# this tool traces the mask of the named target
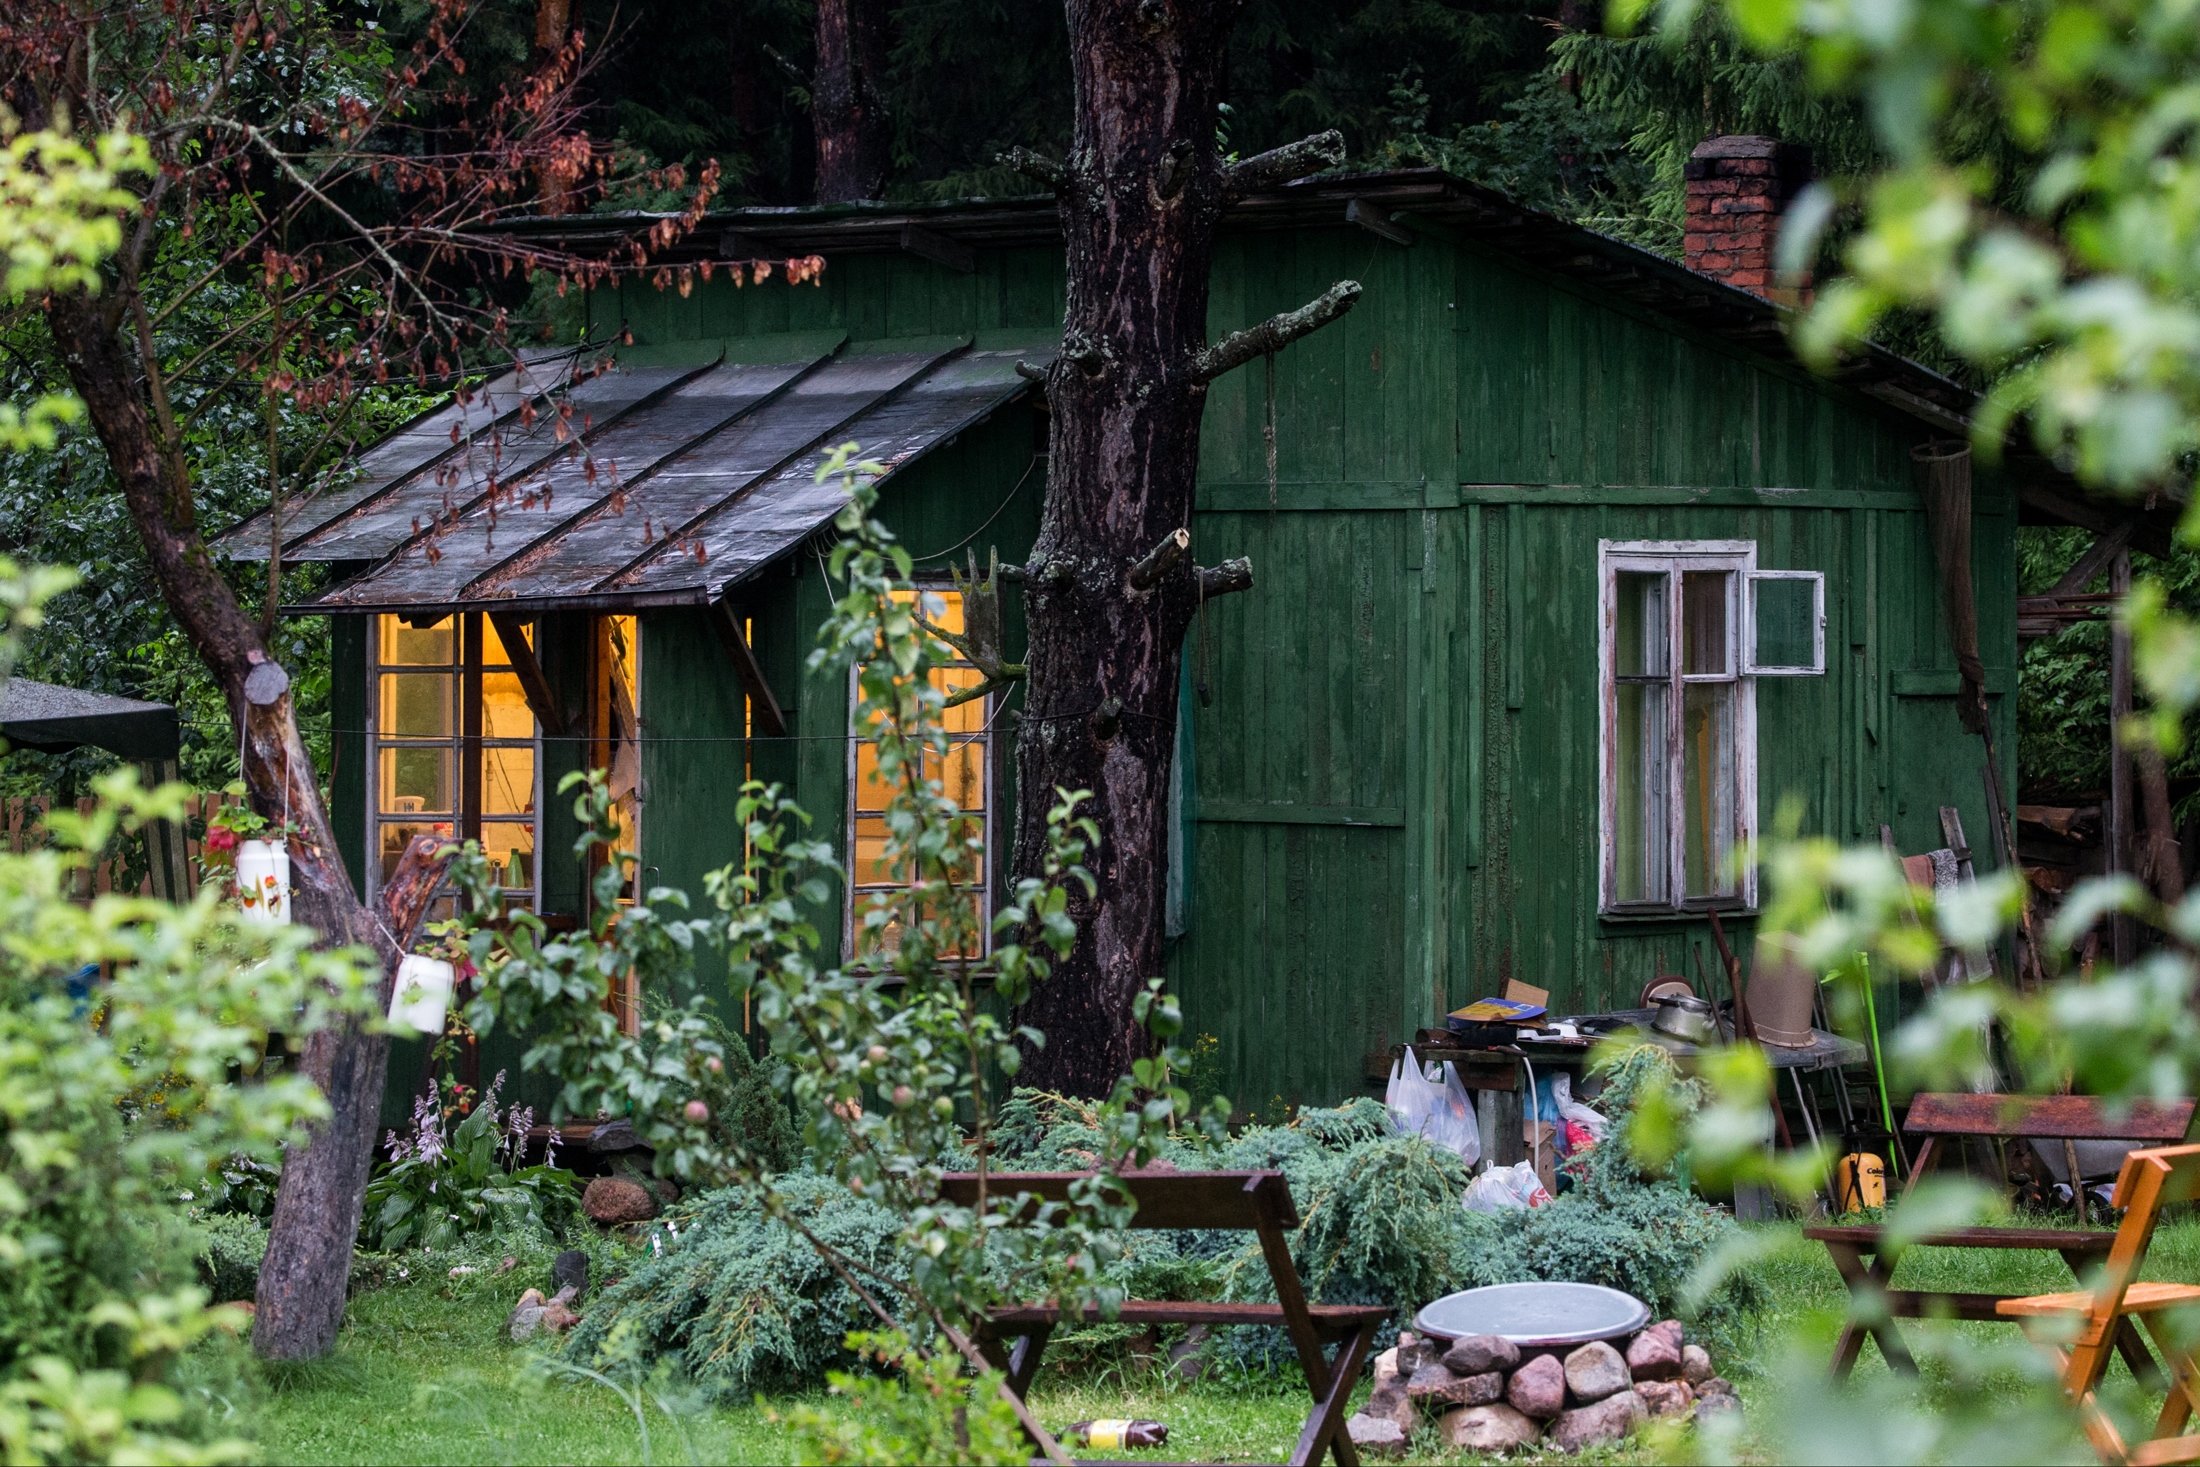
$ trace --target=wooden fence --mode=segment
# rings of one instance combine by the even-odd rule
[[[151,869],[157,854],[144,834],[119,836],[88,871],[78,873],[76,896],[81,900],[111,892],[148,894],[152,891]],[[0,800],[0,841],[11,854],[40,849],[49,843],[44,819],[55,802],[49,798],[31,796]],[[175,894],[180,901],[196,891],[207,818],[233,799],[220,792],[201,791],[188,797],[186,818],[177,834],[181,836],[183,890]],[[74,802],[79,814],[90,815],[97,802],[88,797]]]

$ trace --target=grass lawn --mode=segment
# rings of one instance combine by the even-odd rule
[[[500,1332],[514,1290],[509,1279],[430,1279],[365,1292],[354,1298],[339,1352],[329,1361],[271,1379],[255,1411],[263,1458],[276,1463],[768,1463],[788,1460],[787,1441],[770,1410],[792,1398],[731,1407],[624,1394],[608,1382],[549,1373],[542,1350],[505,1343]],[[1170,1425],[1169,1459],[1209,1462],[1281,1461],[1296,1436],[1306,1408],[1295,1379],[1231,1379],[1184,1387],[1155,1374],[1111,1372],[1043,1383],[1033,1402],[1041,1419],[1055,1428],[1091,1416],[1145,1416]],[[1753,1266],[1772,1299],[1760,1326],[1775,1333],[1803,1327],[1823,1357],[1843,1303],[1840,1284],[1822,1251],[1788,1230],[1776,1250]],[[1918,1250],[1904,1261],[1898,1284],[2002,1292],[2069,1288],[2068,1275],[2052,1255]],[[1713,1345],[1721,1369],[1737,1381],[1749,1421],[1779,1409],[1783,1387],[1753,1372],[1748,1342]],[[2151,1254],[2151,1276],[2200,1280],[2200,1222],[2164,1226]],[[1993,1324],[1910,1324],[1906,1333],[1959,1329],[2006,1341],[2011,1331]],[[1885,1371],[1874,1349],[1867,1349],[1860,1377]],[[1650,1450],[1638,1444],[1610,1460],[1650,1460]],[[1415,1461],[1458,1461],[1431,1449],[1415,1453]]]

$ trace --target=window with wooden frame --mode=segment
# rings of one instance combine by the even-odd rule
[[[1817,675],[1824,671],[1824,582],[1818,571],[1758,571],[1754,541],[1608,542],[1600,543],[1600,909],[1624,916],[1755,905],[1756,873],[1747,855],[1757,829],[1756,681],[1762,677]]]
[[[535,906],[539,891],[536,861],[540,799],[540,742],[538,725],[498,631],[483,614],[462,614],[416,624],[396,615],[376,616],[372,645],[368,778],[370,892],[391,874],[409,839],[424,828],[443,827],[457,839],[479,839],[507,903]]]
[[[904,925],[899,914],[881,926],[868,926],[864,917],[877,895],[904,890],[917,883],[913,872],[894,873],[888,860],[886,810],[893,791],[878,775],[876,748],[853,723],[860,696],[851,670],[848,829],[850,833],[850,877],[844,929],[851,961],[860,965],[890,957],[899,947]],[[948,799],[979,823],[983,846],[955,876],[956,887],[970,906],[972,940],[966,949],[945,956],[982,959],[989,950],[993,900],[990,871],[994,834],[994,775],[991,724],[993,697],[974,698],[946,709],[943,718],[951,743],[947,756],[926,755],[925,774],[940,781]],[[965,629],[963,601],[959,591],[926,588],[916,593],[897,593],[905,601],[922,594],[926,621],[958,634]],[[947,658],[928,673],[933,685],[948,697],[983,684],[983,674],[940,643],[934,649]]]

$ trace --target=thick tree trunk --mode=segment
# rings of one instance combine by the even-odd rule
[[[48,298],[44,316],[73,384],[100,439],[164,599],[202,661],[224,689],[240,739],[244,778],[254,809],[298,828],[289,841],[295,918],[317,931],[325,946],[370,946],[384,961],[378,1003],[387,1007],[390,978],[442,873],[435,837],[417,837],[376,914],[357,901],[339,854],[310,760],[298,733],[287,674],[268,654],[258,628],[221,577],[198,529],[187,469],[172,438],[159,430],[142,363],[121,337],[107,302],[78,293]],[[286,1155],[254,1328],[255,1345],[269,1358],[311,1358],[331,1349],[340,1324],[386,1066],[388,1041],[354,1022],[309,1037],[301,1066],[329,1098],[333,1115]]]
[[[1019,873],[1038,870],[1047,838],[1045,819],[1054,789],[1090,789],[1103,843],[1092,863],[1098,894],[1078,907],[1079,944],[1019,1016],[1048,1035],[1022,1071],[1027,1083],[1078,1095],[1105,1094],[1145,1046],[1130,1011],[1144,979],[1162,972],[1167,799],[1176,715],[1180,643],[1197,603],[1196,579],[1188,559],[1143,592],[1130,585],[1129,570],[1191,519],[1205,389],[1192,364],[1204,347],[1211,262],[1224,197],[1214,137],[1229,5],[1143,0],[1068,0],[1077,111],[1072,153],[1060,195],[1068,268],[1064,349],[1047,376],[1052,422],[1046,502],[1026,581],[1029,677],[1018,749],[1019,803],[1014,863]]]
[[[810,84],[816,154],[816,190],[818,201],[829,203],[877,199],[889,168],[889,136],[886,111],[878,88],[885,64],[886,42],[882,0],[817,0],[815,41],[816,59]]]

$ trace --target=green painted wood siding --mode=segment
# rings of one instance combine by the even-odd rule
[[[1169,959],[1192,1033],[1217,1036],[1228,1092],[1242,1105],[1329,1101],[1366,1090],[1369,1059],[1442,1011],[1517,977],[1550,988],[1560,1008],[1628,1003],[1657,969],[1695,972],[1696,920],[1608,922],[1597,915],[1596,549],[1599,539],[1753,539],[1762,566],[1827,574],[1828,674],[1759,684],[1760,828],[1790,800],[1805,832],[1869,841],[1886,822],[1907,850],[1938,844],[1937,807],[1957,805],[1984,865],[1991,860],[1978,742],[1956,727],[1942,613],[1909,451],[1925,430],[1879,405],[1481,249],[1431,236],[1405,249],[1343,225],[1227,238],[1218,255],[1211,316],[1216,334],[1303,302],[1340,277],[1366,286],[1356,311],[1273,361],[1276,486],[1267,483],[1268,369],[1259,362],[1214,384],[1207,409],[1195,554],[1254,558],[1257,588],[1213,605],[1186,649],[1214,701],[1195,709],[1190,925]],[[689,359],[743,335],[827,331],[862,342],[929,335],[1041,341],[1060,327],[1062,292],[1055,252],[981,250],[967,275],[901,256],[832,257],[818,287],[701,285],[687,298],[632,284],[590,302],[595,325],[631,331],[630,360]],[[645,857],[653,878],[700,894],[701,873],[736,858],[740,699],[725,658],[699,617],[665,612],[644,617]],[[845,676],[805,670],[831,591],[807,550],[736,593],[790,720],[790,737],[748,745],[749,768],[790,784],[822,839],[842,843],[847,774]],[[901,474],[886,495],[885,517],[920,556],[965,540],[1020,560],[1037,528],[1044,418],[1017,406]],[[2001,686],[2014,674],[2014,517],[2007,493],[1981,474],[1973,530],[1985,660]],[[2013,714],[2006,695],[1995,704],[2006,764],[2013,765]],[[1004,787],[1014,706],[998,721]],[[817,919],[837,936],[838,902]]]

